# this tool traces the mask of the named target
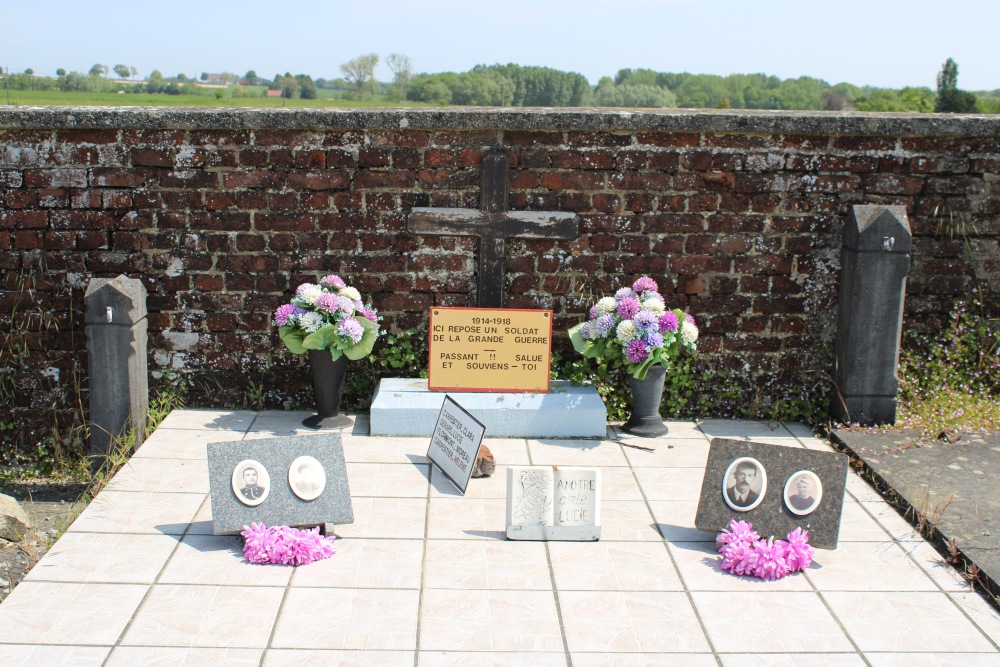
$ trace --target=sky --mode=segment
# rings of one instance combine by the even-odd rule
[[[39,75],[54,75],[57,68],[87,72],[94,64],[135,66],[142,78],[157,68],[166,76],[228,71],[240,74],[252,69],[266,79],[287,72],[331,79],[341,76],[340,65],[357,56],[373,52],[380,56],[377,79],[392,80],[384,59],[393,52],[410,57],[415,72],[465,71],[478,64],[515,63],[582,73],[593,84],[625,67],[720,75],[761,72],[783,78],[810,76],[828,81],[897,88],[912,86],[936,87],[936,76],[949,56],[959,64],[959,87],[968,90],[1000,89],[1000,0],[561,0],[288,0],[281,2],[258,0],[174,0],[167,2],[100,0],[0,0],[0,65],[16,73],[30,67]]]

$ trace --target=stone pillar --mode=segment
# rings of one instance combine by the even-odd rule
[[[844,230],[841,258],[841,275],[835,360],[835,378],[837,393],[833,398],[831,412],[834,419],[843,423],[894,424],[896,413],[897,373],[906,277],[909,268],[912,237],[905,210],[903,206],[855,205]]]
[[[148,406],[146,291],[141,282],[121,275],[113,279],[92,278],[85,295],[85,308],[87,343],[89,359],[89,393],[91,454],[99,458],[111,452],[113,439],[134,428],[136,435],[136,445],[144,441]]]

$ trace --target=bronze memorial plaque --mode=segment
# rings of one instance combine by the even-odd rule
[[[456,308],[431,308],[428,388],[434,391],[458,391],[481,392],[492,391],[549,393],[552,328],[552,312],[543,310]]]

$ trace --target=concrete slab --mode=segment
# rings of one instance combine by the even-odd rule
[[[583,437],[604,438],[607,431],[607,414],[605,405],[594,387],[589,385],[574,386],[566,381],[553,381],[551,393],[446,392],[458,403],[486,425],[486,437]],[[371,408],[370,434],[396,436],[431,436],[446,393],[428,391],[426,379],[387,378],[382,380],[375,394]]]
[[[921,439],[918,433],[899,431],[877,431],[838,429],[831,434],[834,441],[851,450],[883,483],[900,497],[902,509],[919,524],[923,523],[941,543],[950,543],[975,566],[994,592],[1000,591],[1000,552],[997,523],[1000,518],[1000,499],[995,481],[1000,477],[1000,433],[965,433],[954,443]],[[883,506],[884,511],[892,513],[893,509]]]

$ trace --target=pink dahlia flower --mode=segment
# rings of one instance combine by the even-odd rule
[[[659,331],[662,333],[668,333],[676,331],[679,326],[679,321],[677,316],[672,312],[668,311],[659,318]]]
[[[639,312],[641,305],[640,307],[639,301],[632,297],[628,297],[619,301],[617,305],[617,314],[624,319],[631,319]]]

